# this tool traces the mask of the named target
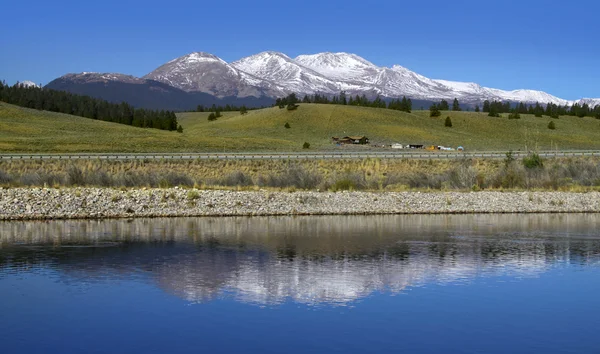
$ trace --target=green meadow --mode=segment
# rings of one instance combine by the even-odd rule
[[[408,113],[385,109],[335,105],[301,104],[297,110],[291,111],[277,107],[250,111],[243,116],[238,112],[224,112],[222,117],[215,121],[208,121],[208,113],[180,113],[177,118],[184,129],[183,133],[138,128],[62,114],[28,109],[0,102],[0,153],[50,152],[55,153],[100,152],[224,152],[301,151],[304,142],[309,142],[311,151],[363,149],[375,150],[382,148],[359,146],[336,146],[331,143],[331,137],[366,135],[373,145],[398,143],[407,144],[441,145],[455,147],[462,145],[469,151],[542,150],[599,149],[600,120],[589,117],[536,118],[530,115],[522,115],[521,119],[509,120],[506,115],[500,118],[488,117],[486,113],[464,112],[442,112],[441,117],[429,118],[429,111],[415,111]],[[447,115],[451,118],[453,127],[449,128],[443,125]],[[548,123],[552,120],[555,124],[556,130],[548,129]]]

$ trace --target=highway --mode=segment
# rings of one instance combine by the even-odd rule
[[[364,159],[368,158],[391,159],[464,159],[479,158],[502,159],[506,158],[506,152],[493,151],[485,152],[471,152],[411,150],[407,151],[355,152],[318,152],[260,153],[145,153],[141,154],[127,153],[93,154],[0,154],[0,161],[29,160],[198,160],[209,160],[213,159],[224,160],[292,160],[315,159]],[[570,150],[568,151],[539,151],[539,155],[544,158],[567,157],[600,156],[600,150]],[[513,152],[513,158],[521,158],[527,155],[527,152]]]

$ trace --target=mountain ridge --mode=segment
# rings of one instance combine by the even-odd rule
[[[550,103],[561,105],[586,104],[592,107],[600,105],[600,98],[582,98],[578,100],[566,100],[542,91],[525,89],[507,90],[485,87],[473,82],[463,82],[429,78],[408,69],[400,65],[389,67],[379,66],[355,54],[344,52],[327,52],[312,54],[305,54],[292,58],[282,52],[264,51],[229,63],[213,54],[205,52],[194,52],[173,59],[140,78],[116,73],[93,73],[67,74],[47,85],[54,89],[57,80],[62,82],[62,89],[68,90],[67,81],[71,80],[75,86],[81,84],[81,78],[98,85],[103,82],[121,82],[133,85],[147,84],[157,90],[169,90],[164,87],[156,88],[159,83],[192,95],[203,93],[212,96],[217,100],[228,99],[253,99],[264,102],[293,93],[300,95],[319,94],[333,96],[343,91],[351,95],[366,95],[370,98],[377,96],[393,99],[405,96],[414,100],[433,101],[458,99],[461,104],[475,105],[490,100],[545,104]]]

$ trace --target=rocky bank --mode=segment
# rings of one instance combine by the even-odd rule
[[[122,190],[102,188],[67,188],[63,189],[41,188],[12,188],[0,190],[0,220],[53,219],[104,218],[191,216],[241,216],[264,215],[408,214],[475,213],[591,213],[600,212],[600,192],[579,193],[557,192],[335,192],[314,192],[226,191],[183,189],[142,189]]]

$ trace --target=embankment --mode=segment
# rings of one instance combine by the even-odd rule
[[[306,215],[397,214],[485,213],[591,213],[600,212],[600,192],[575,193],[567,192],[357,192],[310,192],[238,191],[204,190],[175,188],[167,189],[136,189],[126,190],[103,188],[10,188],[0,190],[0,220],[103,218],[200,216]]]

